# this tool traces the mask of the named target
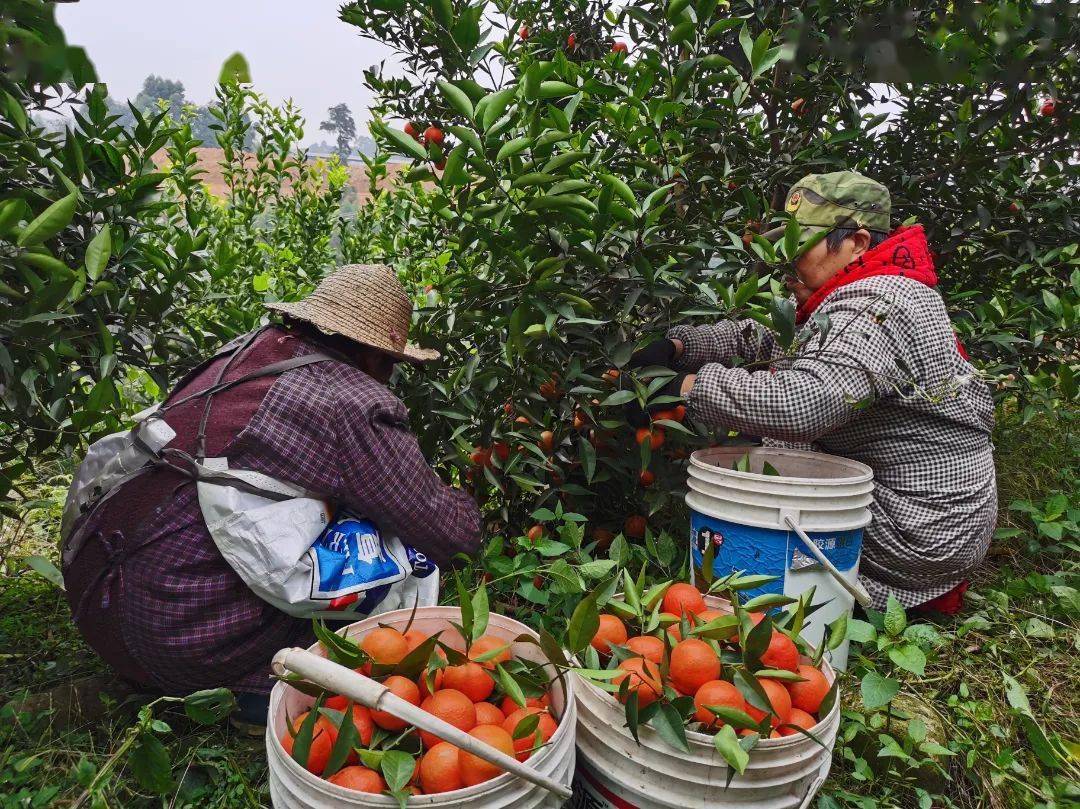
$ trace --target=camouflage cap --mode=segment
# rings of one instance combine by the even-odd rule
[[[890,231],[890,194],[885,186],[857,172],[851,171],[838,171],[829,173],[807,175],[792,186],[786,200],[785,209],[801,226],[804,239],[817,232],[832,230],[837,227],[859,227],[886,233]],[[765,238],[773,242],[782,236],[786,225],[781,225],[761,234]]]

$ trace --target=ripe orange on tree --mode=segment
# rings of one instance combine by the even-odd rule
[[[793,725],[808,731],[815,727],[818,722],[811,714],[801,709],[792,707],[786,724]],[[782,727],[778,729],[781,736],[788,736],[797,734],[799,731],[791,727]]]
[[[574,50],[576,47],[576,36],[573,32],[567,36],[567,48],[570,50]]]
[[[639,482],[642,487],[647,488],[651,486],[655,481],[655,475],[652,471],[645,469],[640,472],[639,477]]]
[[[677,643],[671,651],[669,666],[669,676],[672,684],[677,690],[686,695],[694,695],[703,684],[711,680],[719,679],[721,668],[721,661],[712,647],[705,641],[695,638],[688,638]]]
[[[676,582],[669,586],[664,595],[661,608],[665,612],[680,616],[685,613],[698,614],[703,612],[708,608],[703,596],[694,585],[684,582]]]
[[[437,126],[431,125],[424,131],[423,138],[425,145],[436,144],[441,145],[444,141],[445,137],[443,131]]]
[[[641,539],[645,536],[647,523],[645,517],[641,515],[631,515],[626,518],[624,525],[624,532],[628,537]]]
[[[612,46],[611,51],[614,53],[627,53],[628,49],[627,45],[623,42],[619,41],[615,41]]]
[[[1056,110],[1056,103],[1054,99],[1047,99],[1040,105],[1040,115],[1047,117],[1053,116]]]
[[[606,550],[610,545],[614,538],[614,534],[611,530],[600,527],[592,528],[592,538],[597,544],[597,550],[600,551]]]
[[[597,631],[589,643],[599,653],[606,656],[611,654],[611,644],[621,645],[625,644],[628,636],[626,626],[618,617],[608,614],[601,614]]]
[[[801,116],[805,110],[805,99],[800,97],[795,100],[791,105],[791,111],[795,114]]]
[[[476,724],[476,713],[474,703],[465,694],[456,690],[443,688],[424,700],[419,706],[424,710],[442,719],[453,726],[465,731],[471,730]],[[440,741],[436,736],[426,731],[420,730],[420,736],[425,749],[430,749]]]
[[[495,664],[508,662],[512,657],[507,640],[491,635],[483,635],[471,644],[468,650],[468,657],[489,670],[495,670]],[[481,657],[496,651],[500,650],[492,657],[485,660],[477,660]]]
[[[379,794],[386,790],[387,786],[381,775],[375,771],[366,767],[358,766],[346,766],[327,779],[331,783],[355,791]]]
[[[791,682],[786,684],[790,695],[793,707],[812,714],[817,713],[823,700],[830,689],[830,685],[824,674],[814,666],[807,664],[799,664],[796,673],[804,680],[800,682]]]
[[[663,694],[663,688],[659,666],[652,661],[637,657],[625,660],[620,663],[617,668],[625,672],[612,680],[613,684],[621,689],[617,697],[622,701],[623,697],[621,692],[622,682],[628,681],[627,699],[630,693],[637,692],[639,707],[643,707],[655,701]]]
[[[465,750],[459,750],[459,768],[464,786],[473,786],[493,778],[501,774],[504,770]],[[513,756],[515,752],[513,740],[510,733],[499,725],[480,725],[470,731],[470,735],[482,741],[508,755]]]
[[[635,436],[636,443],[640,445],[649,440],[651,449],[655,450],[662,446],[665,440],[665,430],[661,427],[644,427],[637,429]]]
[[[705,724],[711,729],[717,729],[726,723],[704,706],[720,706],[745,711],[745,700],[737,688],[732,683],[717,679],[703,683],[694,695],[695,715],[696,720]]]
[[[448,666],[444,671],[443,688],[461,691],[474,703],[487,699],[495,689],[495,682],[485,667],[478,663],[471,661],[455,666]]]
[[[420,132],[413,122],[409,121],[404,125],[403,130],[405,134],[418,141],[420,140]]]
[[[619,370],[612,368],[603,372],[601,376],[603,380],[611,384],[617,383],[621,375]]]
[[[555,440],[554,433],[548,429],[540,433],[538,445],[541,448],[545,454],[549,454],[553,451],[555,444]]]
[[[795,643],[786,635],[774,629],[767,649],[761,658],[761,662],[766,668],[784,670],[795,672],[799,666],[799,654]]]
[[[320,776],[326,766],[334,744],[337,738],[338,731],[334,724],[325,716],[319,716],[315,722],[307,762],[300,762],[308,771]],[[292,756],[295,737],[294,732],[298,734],[310,712],[306,712],[291,721],[291,729],[288,722],[281,740],[282,747],[288,755]]]
[[[425,794],[434,794],[456,790],[464,787],[459,762],[459,749],[448,742],[437,742],[427,750],[420,760],[417,777]]]
[[[775,680],[764,678],[755,678],[764,690],[772,707],[771,723],[774,728],[787,721],[791,711],[791,699],[786,688]],[[765,717],[766,713],[747,702],[746,711],[755,721],[759,722]]]
[[[665,647],[663,640],[651,635],[641,635],[630,638],[626,641],[625,646],[637,655],[658,664],[662,661]]]
[[[361,641],[361,649],[370,656],[375,663],[387,665],[398,664],[408,653],[408,643],[403,634],[396,629],[389,627],[376,627],[368,632]]]
[[[392,693],[413,705],[419,705],[421,701],[419,685],[405,677],[398,675],[392,675],[382,682]],[[407,726],[406,722],[384,711],[372,710],[371,715],[372,722],[382,729],[395,731],[402,730]]]
[[[540,737],[539,744],[546,744],[557,729],[558,725],[546,708],[532,707],[520,708],[507,716],[501,726],[513,737],[521,722],[527,717],[534,714],[538,714],[538,724],[534,731],[519,738],[512,739],[516,757],[521,761],[526,760],[535,746],[539,746],[536,741],[537,732]]]
[[[530,33],[530,29],[526,26],[522,26],[519,30],[519,38],[522,40],[527,40]]]
[[[537,524],[530,527],[527,533],[527,536],[531,544],[535,545],[540,542],[544,535],[544,529],[542,525]]]
[[[475,702],[475,706],[478,726],[493,724],[497,724],[501,725],[505,718],[504,712],[497,706],[489,702]]]

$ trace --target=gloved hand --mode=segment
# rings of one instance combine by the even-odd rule
[[[662,338],[654,341],[645,347],[634,352],[628,362],[628,367],[633,368],[653,366],[671,367],[675,357],[676,346],[672,339]]]
[[[673,408],[677,403],[668,401],[660,404],[651,404],[646,408],[642,408],[636,399],[624,405],[624,415],[630,425],[636,428],[646,427],[650,422],[650,415],[660,411]],[[653,398],[664,396],[682,397],[681,389],[684,381],[688,374],[682,373],[676,375],[663,387],[656,392]]]

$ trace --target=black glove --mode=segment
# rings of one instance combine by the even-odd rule
[[[676,405],[673,401],[660,404],[653,404],[643,409],[636,400],[624,404],[624,414],[629,424],[635,428],[640,428],[648,426],[650,422],[649,416],[659,411],[670,409]],[[682,397],[681,389],[683,382],[688,374],[683,373],[675,376],[662,388],[657,391],[654,397],[665,396]]]
[[[633,353],[628,363],[628,367],[633,368],[654,366],[670,367],[675,358],[675,344],[671,339],[662,338],[654,341],[645,347]]]

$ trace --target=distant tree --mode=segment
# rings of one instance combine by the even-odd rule
[[[168,79],[152,74],[144,80],[142,89],[135,98],[133,104],[141,111],[156,109],[159,102],[165,102],[170,109],[170,117],[176,119],[186,102],[184,85],[180,82]]]
[[[356,127],[354,118],[348,106],[344,103],[340,103],[328,109],[328,119],[320,123],[320,129],[336,135],[336,145],[334,150],[341,158],[344,163],[352,153],[354,140],[356,136]]]

